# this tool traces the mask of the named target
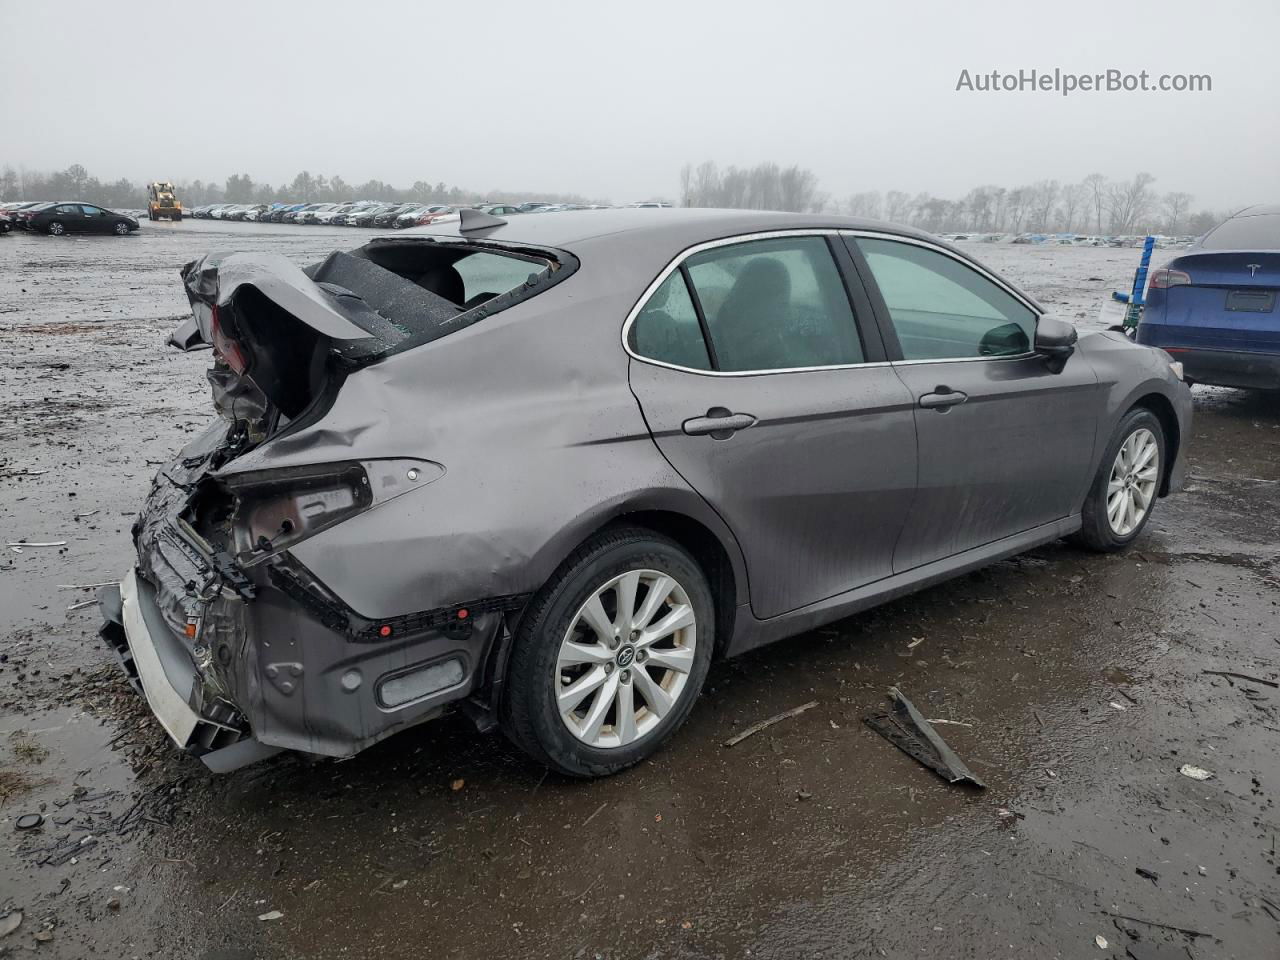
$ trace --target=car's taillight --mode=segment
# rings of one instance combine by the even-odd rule
[[[237,558],[244,564],[270,556],[332,526],[387,501],[433,482],[446,472],[440,464],[422,460],[377,460],[324,464],[232,475],[223,481],[236,497],[233,526]]]
[[[225,333],[220,322],[218,307],[214,305],[211,311],[211,328],[214,352],[238,375],[244,375],[248,368],[247,359],[240,345]]]
[[[1191,277],[1186,272],[1164,268],[1153,270],[1150,276],[1149,289],[1166,289],[1175,286],[1192,284]]]

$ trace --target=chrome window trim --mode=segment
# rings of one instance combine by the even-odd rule
[[[850,229],[836,231],[842,236],[863,237],[918,246],[946,256],[987,279],[1021,303],[1032,313],[1037,323],[1045,314],[1024,295],[984,267],[957,254],[938,244],[917,238],[879,231]],[[970,357],[938,358],[890,361],[890,365],[896,366],[967,362],[985,362],[1029,359],[1036,356],[1034,349],[1019,354],[987,357]]]
[[[861,363],[736,371],[703,370],[669,363],[640,355],[629,347],[629,332],[636,318],[659,287],[690,257],[706,250],[760,240],[821,236],[825,237],[838,236],[845,231],[834,228],[798,228],[787,230],[765,231],[706,241],[687,248],[676,255],[644,291],[625,319],[621,333],[621,343],[626,354],[638,362],[697,375],[716,377],[741,377],[786,374],[802,372],[861,369],[892,366],[892,361],[859,362]],[[850,303],[856,324],[860,322]]]

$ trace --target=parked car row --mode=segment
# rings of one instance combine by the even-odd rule
[[[607,209],[604,205],[528,201],[521,203],[488,203],[457,205],[411,202],[391,203],[375,201],[349,201],[341,203],[336,202],[252,204],[223,203],[200,206],[191,211],[191,216],[201,219],[387,228],[400,229],[457,219],[459,209],[475,209],[488,214],[501,217],[522,214],[546,213],[570,210]],[[627,205],[631,207],[671,207],[668,203],[657,201],[642,201]]]
[[[1037,245],[1041,244],[1104,247],[1137,247],[1142,245],[1146,235],[1137,236],[1125,235],[1089,235],[1066,233],[1047,234],[1022,232],[1017,234],[975,232],[939,233],[940,238],[952,241],[975,241],[993,243],[1006,242]],[[1197,238],[1190,236],[1174,236],[1156,235],[1156,248],[1189,247]]]
[[[69,233],[111,233],[124,236],[139,229],[139,220],[130,212],[114,211],[98,205],[75,201],[22,201],[0,204],[0,219],[5,225],[0,227],[0,234],[15,228],[57,236]]]

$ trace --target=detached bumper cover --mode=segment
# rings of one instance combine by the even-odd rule
[[[182,648],[164,622],[155,603],[152,588],[132,570],[119,585],[106,588],[98,595],[104,621],[100,634],[116,654],[132,685],[142,694],[161,725],[180,748],[194,754],[215,771],[224,772],[268,757],[282,750],[247,738],[243,731],[208,720],[193,707],[201,679]]]

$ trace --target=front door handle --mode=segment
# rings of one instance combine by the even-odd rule
[[[682,429],[685,434],[692,436],[708,435],[717,440],[729,439],[734,433],[754,425],[757,421],[754,416],[742,413],[733,413],[724,407],[713,407],[707,411],[706,415],[683,421]]]
[[[954,390],[942,385],[938,385],[933,392],[922,395],[919,400],[919,407],[937,409],[944,412],[951,407],[967,401],[967,394],[960,391]]]

